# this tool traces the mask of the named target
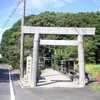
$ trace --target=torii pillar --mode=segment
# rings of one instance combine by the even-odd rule
[[[39,32],[37,31],[34,36],[34,41],[33,48],[34,46],[33,51],[33,55],[32,59],[33,57],[32,66],[33,64],[32,69],[31,72],[32,70],[31,81],[31,87],[36,87],[37,83],[37,73],[38,65],[39,51]]]
[[[84,87],[85,85],[85,66],[84,61],[85,63],[84,58],[84,46],[83,35],[78,35],[78,54],[79,68],[79,85],[80,87]]]

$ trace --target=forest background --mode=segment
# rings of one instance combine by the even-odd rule
[[[95,27],[96,29],[95,35],[91,36],[84,36],[84,45],[85,59],[85,63],[88,64],[92,63],[93,64],[99,64],[100,62],[100,13],[99,11],[95,12],[90,12],[84,13],[82,12],[74,14],[75,13],[58,13],[46,11],[37,15],[30,15],[25,17],[25,25],[28,26],[34,26],[53,27],[80,27],[84,28],[91,27]],[[13,27],[7,30],[3,33],[1,42],[0,47],[0,54],[2,54],[3,58],[0,59],[0,62],[3,63],[9,63],[14,69],[18,69],[19,68],[20,58],[20,48],[21,24],[21,20],[18,20],[13,26]],[[64,60],[73,58],[77,59],[78,57],[78,55],[77,46],[40,46],[39,49],[39,58],[42,62],[44,56],[45,57],[53,57],[51,58],[55,60],[54,62],[59,63],[59,61],[64,59]],[[25,35],[24,44],[24,61],[26,64],[26,57],[32,54],[33,47],[33,43],[34,35]],[[41,34],[40,39],[44,39],[61,40],[77,40],[77,36],[65,35],[42,35]]]

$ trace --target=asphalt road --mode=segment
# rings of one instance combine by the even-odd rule
[[[12,86],[12,89],[11,87],[10,82],[11,84],[11,81],[9,79],[9,71],[7,67],[7,65],[0,65],[0,100],[100,100],[100,91],[98,92],[99,91],[94,91],[88,88],[89,87],[81,88],[71,88],[57,87],[53,88],[55,87],[46,88],[45,87],[41,88],[43,87],[31,88],[21,88],[19,84],[17,79],[19,78],[19,72],[15,70],[13,71],[11,71]],[[11,90],[13,90],[14,96],[11,92]]]
[[[1,65],[0,63],[0,100],[10,100],[10,90],[9,77],[9,71],[5,65]]]

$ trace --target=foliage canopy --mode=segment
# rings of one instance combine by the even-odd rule
[[[100,49],[99,51],[100,45],[100,13],[99,11],[95,12],[89,12],[85,13],[81,12],[76,14],[70,13],[58,13],[46,11],[37,15],[33,15],[27,16],[25,18],[25,25],[28,26],[37,26],[54,27],[94,27],[96,28],[96,32],[94,36],[84,36],[85,58],[86,63],[100,63]],[[13,68],[18,68],[19,64],[20,54],[20,32],[21,26],[20,28],[21,22],[19,19],[13,26],[13,27],[3,33],[2,38],[0,49],[0,52],[7,61],[7,62],[13,66]],[[39,50],[40,52],[40,57],[53,57],[57,62],[57,59],[64,59],[77,58],[77,47],[65,46],[40,46]],[[25,35],[25,42],[24,46],[25,52],[24,58],[26,59],[26,57],[30,54],[32,54],[33,42],[34,35]],[[54,35],[41,35],[40,38],[43,39],[52,39],[57,40],[55,39],[62,40],[76,40],[77,38],[76,36]],[[60,58],[56,58],[58,54]]]

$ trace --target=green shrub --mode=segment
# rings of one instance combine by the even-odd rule
[[[54,63],[50,66],[54,69],[55,69],[56,64]]]
[[[43,65],[39,67],[42,69],[40,70],[44,70],[45,68],[45,66]]]
[[[79,68],[77,64],[76,63],[74,68],[77,72],[79,69]]]
[[[60,64],[60,59],[61,61],[62,57],[61,55],[52,55],[53,60],[54,58],[54,63],[59,64]]]
[[[63,74],[66,74],[68,72],[66,71],[62,71]]]
[[[5,58],[0,58],[0,63],[7,63],[7,59]]]
[[[13,69],[19,69],[20,64],[19,63],[19,58],[16,56],[10,56],[9,59],[8,64],[12,66]]]
[[[55,63],[54,64],[53,63],[51,67],[56,70],[60,70],[60,66]]]
[[[60,70],[60,66],[58,65],[56,65],[55,68],[56,70]]]
[[[39,67],[37,72],[39,76],[40,74],[41,76],[41,69]]]

